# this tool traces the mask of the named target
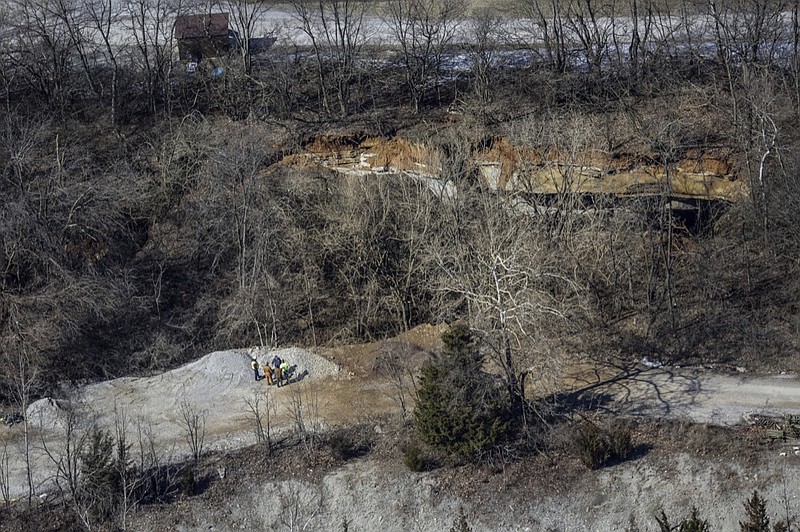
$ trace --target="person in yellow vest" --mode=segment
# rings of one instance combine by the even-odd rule
[[[283,361],[280,366],[280,378],[277,379],[278,385],[279,386],[283,385],[288,384],[289,374],[289,370],[290,366],[288,362]]]

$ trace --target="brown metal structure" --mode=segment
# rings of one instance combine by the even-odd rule
[[[180,61],[199,61],[203,58],[220,56],[228,52],[230,47],[229,28],[229,13],[211,13],[213,14],[181,15],[176,18],[174,29],[179,51]]]

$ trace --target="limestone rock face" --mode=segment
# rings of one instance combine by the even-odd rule
[[[486,187],[496,190],[542,194],[585,193],[635,196],[668,194],[673,197],[692,199],[736,201],[747,195],[746,183],[737,177],[729,156],[722,150],[686,150],[675,163],[665,166],[653,157],[620,153],[607,153],[597,150],[569,153],[556,149],[539,150],[513,145],[507,138],[494,138],[481,149],[472,151],[469,161]],[[443,178],[442,163],[445,157],[434,148],[399,137],[389,138],[319,137],[307,145],[305,157],[323,166],[343,174],[362,175],[373,173],[403,173],[418,177]]]

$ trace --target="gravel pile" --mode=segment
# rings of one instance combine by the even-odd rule
[[[93,411],[95,421],[111,427],[120,410],[131,416],[141,416],[157,424],[179,422],[181,405],[188,405],[198,410],[210,410],[221,417],[236,416],[241,410],[245,400],[257,389],[266,389],[262,383],[254,382],[250,361],[255,356],[261,366],[271,361],[276,354],[294,367],[293,379],[312,382],[318,378],[335,378],[341,374],[341,367],[323,357],[301,348],[272,349],[263,347],[214,352],[188,364],[156,376],[143,378],[121,378],[85,386],[75,398],[83,409]],[[46,398],[31,404],[26,415],[36,426],[57,431],[63,429],[64,413],[53,400]]]
[[[333,376],[338,375],[341,371],[341,367],[330,361],[305,349],[295,347],[273,350],[266,348],[257,347],[246,350],[248,356],[255,356],[261,365],[271,362],[274,356],[279,356],[283,361],[287,362],[292,366],[297,366],[294,375],[300,375],[306,372],[308,377],[323,376]]]
[[[186,415],[198,415],[204,425],[205,450],[225,450],[255,443],[249,404],[257,397],[269,397],[273,408],[273,433],[292,430],[291,408],[293,394],[312,389],[319,383],[342,376],[342,369],[336,364],[303,348],[274,349],[255,347],[214,352],[185,365],[155,376],[139,378],[128,377],[97,383],[80,388],[69,399],[80,416],[78,430],[82,432],[96,426],[114,434],[116,424],[124,417],[132,438],[140,427],[154,434],[156,448],[165,462],[182,460],[191,455],[187,437]],[[43,430],[42,436],[56,455],[62,451],[67,418],[66,403],[46,398],[32,403],[26,413],[29,423]],[[250,358],[255,356],[261,366],[271,361],[276,354],[295,368],[292,380],[285,387],[267,386],[264,380],[254,381]],[[15,454],[11,459],[10,474],[13,497],[25,494],[24,462],[22,456]],[[37,463],[35,481],[40,484],[53,481],[53,460],[40,451],[33,459]],[[315,425],[324,426],[325,419],[313,419]]]

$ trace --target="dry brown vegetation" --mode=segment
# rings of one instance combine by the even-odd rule
[[[109,50],[88,50],[89,42],[70,38],[70,28],[89,23],[55,11],[57,40],[46,40],[35,17],[46,5],[18,0],[4,22],[28,41],[3,40],[2,195],[2,297],[0,315],[7,381],[24,376],[40,394],[60,379],[84,380],[162,369],[225,343],[325,343],[382,337],[425,322],[438,323],[465,316],[490,337],[504,319],[500,341],[514,337],[514,350],[530,363],[564,349],[681,361],[728,361],[763,367],[795,355],[798,322],[795,293],[797,238],[797,58],[758,44],[793,41],[792,26],[769,26],[776,9],[795,9],[794,3],[743,3],[738,11],[678,10],[680,17],[707,16],[721,24],[707,36],[718,46],[716,57],[701,54],[699,44],[674,34],[649,42],[664,54],[614,55],[609,33],[586,32],[579,41],[545,40],[525,69],[496,63],[477,97],[475,71],[446,78],[443,57],[454,51],[451,42],[438,42],[425,65],[379,63],[363,72],[350,55],[335,65],[315,64],[326,56],[288,63],[281,47],[244,66],[239,55],[219,60],[227,66],[226,80],[181,75],[163,60],[171,41],[152,42],[154,63],[126,62]],[[450,204],[413,181],[390,175],[344,178],[312,164],[300,153],[344,159],[372,152],[371,167],[418,168],[420,164],[452,182],[460,195]],[[501,182],[529,204],[538,203],[538,216],[511,207],[504,196],[481,188],[474,160],[499,161]],[[619,5],[615,15],[637,6],[652,30],[675,4],[645,1]],[[574,2],[561,15],[541,7],[573,33],[590,2]],[[502,316],[488,289],[502,280],[519,314]],[[763,14],[763,33],[749,33],[733,23],[752,9]],[[563,61],[566,47],[584,45],[591,69]],[[702,201],[681,212],[672,199],[705,196],[729,201]],[[105,53],[115,75],[88,61],[90,52]],[[421,24],[417,13],[401,13],[397,23]],[[30,54],[37,49],[56,62],[35,62]],[[449,3],[434,24],[449,24]],[[608,195],[621,187],[638,199]],[[492,281],[491,270],[501,265],[506,271]],[[420,90],[407,93],[412,80]],[[58,359],[59,372],[47,370]]]
[[[800,180],[800,46],[797,1],[685,2],[520,2],[531,31],[508,35],[493,13],[475,11],[467,43],[457,44],[451,28],[463,4],[444,0],[428,4],[392,0],[398,60],[366,64],[367,48],[359,29],[364,7],[350,7],[338,37],[329,34],[301,53],[278,46],[256,59],[246,52],[219,59],[226,77],[188,76],[172,62],[172,35],[146,35],[126,52],[81,38],[93,25],[51,0],[13,0],[0,23],[1,114],[0,125],[0,402],[20,410],[65,380],[81,382],[164,370],[216,348],[234,344],[334,346],[386,338],[422,325],[467,320],[511,393],[522,399],[530,370],[548,376],[573,353],[680,364],[727,363],[763,370],[797,368],[800,321]],[[389,171],[343,176],[314,162],[352,160],[371,152],[368,169],[429,170],[455,193]],[[618,35],[612,23],[619,14],[636,15],[647,32]],[[499,162],[499,191],[485,186],[475,162]],[[297,15],[308,36],[320,36],[309,3],[297,2]],[[521,66],[491,54],[499,50],[525,51],[529,60]],[[173,6],[158,2],[157,23],[171,28]],[[446,61],[459,51],[468,56],[469,69],[455,72]],[[402,28],[428,28],[427,39],[412,39]],[[332,18],[337,4],[324,1],[313,6]],[[708,33],[698,34],[694,16],[706,17]],[[132,18],[135,28],[153,22]],[[664,20],[678,20],[674,32]]]

